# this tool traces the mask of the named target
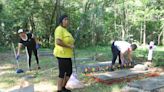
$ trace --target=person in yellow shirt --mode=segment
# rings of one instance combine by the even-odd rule
[[[74,41],[75,41],[72,35],[68,32],[67,28],[69,23],[68,22],[68,16],[66,15],[62,15],[59,20],[60,25],[56,28],[54,33],[55,39],[55,44],[54,53],[53,53],[55,57],[56,57],[58,61],[59,73],[59,77],[57,87],[57,92],[63,92],[61,91],[67,92],[71,92],[71,90],[66,89],[65,86],[70,77],[72,73],[72,61],[71,59],[73,56]]]

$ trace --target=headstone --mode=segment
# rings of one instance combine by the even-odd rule
[[[22,78],[25,80],[36,78],[36,76],[34,75],[27,75]]]
[[[134,66],[133,70],[143,71],[148,70],[148,67],[146,65],[138,64]]]
[[[21,89],[21,87],[13,90],[7,91],[10,92],[34,92],[34,85],[28,85],[30,86],[22,87]]]
[[[4,89],[0,89],[0,92],[5,92]]]
[[[148,71],[141,71],[127,70],[120,70],[112,72],[100,73],[94,73],[90,75],[87,75],[92,77],[98,82],[100,82],[105,84],[110,85],[114,83],[127,82],[134,80],[137,78],[143,78],[145,75],[146,73],[147,75]]]
[[[29,82],[25,80],[21,80],[21,81],[20,85],[18,85],[12,88],[8,89],[8,91],[6,92],[34,92],[34,85],[29,83]]]
[[[152,62],[144,62],[144,65],[148,67],[152,67],[153,66]]]

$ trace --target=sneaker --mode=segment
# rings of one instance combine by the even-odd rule
[[[62,87],[62,92],[71,92],[71,90],[69,90],[64,87]]]

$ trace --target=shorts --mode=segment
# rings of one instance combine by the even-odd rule
[[[72,62],[71,58],[61,58],[57,57],[58,61],[59,73],[59,78],[64,78],[65,74],[67,74],[65,75],[70,77],[72,73]]]

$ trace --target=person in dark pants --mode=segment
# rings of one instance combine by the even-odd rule
[[[32,51],[34,54],[36,59],[37,65],[37,69],[40,69],[38,56],[37,53],[37,48],[35,47],[37,47],[35,39],[32,33],[26,33],[23,29],[19,29],[18,31],[19,37],[20,35],[20,40],[18,44],[17,58],[16,56],[17,60],[18,59],[20,54],[20,50],[22,46],[22,45],[26,47],[27,47],[28,57],[29,69],[31,72],[31,63]]]
[[[113,57],[112,58],[112,63],[111,70],[113,71],[114,70],[113,67],[117,58],[118,55],[119,57],[119,63],[122,68],[123,66],[123,65],[125,62],[125,56],[128,56],[128,62],[129,64],[132,63],[132,57],[131,59],[132,54],[132,50],[133,52],[137,47],[137,45],[135,44],[131,44],[125,41],[114,41],[112,44],[111,48]]]
[[[72,73],[72,62],[71,58],[73,57],[73,53],[74,43],[75,41],[73,37],[69,31],[67,30],[68,24],[68,16],[66,15],[62,15],[59,20],[60,24],[55,30],[54,34],[55,36],[55,42],[54,55],[57,59],[58,60],[59,74],[58,82],[57,87],[57,92],[71,92],[71,90],[65,88],[66,85]]]

